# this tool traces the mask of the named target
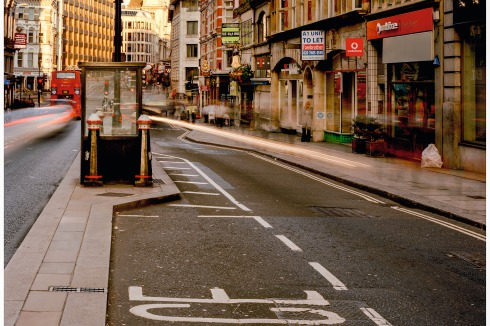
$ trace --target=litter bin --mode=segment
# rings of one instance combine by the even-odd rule
[[[137,126],[137,122],[141,114],[142,104],[142,70],[147,63],[105,62],[82,62],[78,64],[82,71],[82,110],[81,120],[82,124],[81,133],[81,171],[80,180],[83,185],[124,183],[128,184],[134,184],[140,172],[141,148],[149,148],[149,137],[145,137],[148,141],[148,146],[142,146],[142,133]],[[135,87],[128,88],[127,81],[135,81]],[[94,156],[98,157],[96,161],[89,159]],[[151,177],[151,164],[149,164],[149,174]]]

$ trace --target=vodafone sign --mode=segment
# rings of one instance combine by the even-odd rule
[[[346,45],[346,56],[363,56],[363,38],[347,38],[345,39]]]
[[[432,17],[433,15],[433,8],[427,8],[419,10],[388,17],[367,22],[367,39],[370,40],[411,34],[429,31],[432,31],[434,26]]]

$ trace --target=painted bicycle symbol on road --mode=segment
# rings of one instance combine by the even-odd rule
[[[130,312],[135,315],[140,317],[158,321],[179,322],[190,322],[212,324],[275,324],[316,325],[333,325],[345,323],[345,319],[335,313],[324,309],[331,304],[326,300],[316,291],[303,291],[307,294],[305,299],[231,299],[223,289],[217,288],[211,289],[212,298],[208,299],[198,298],[149,297],[144,296],[141,287],[133,286],[129,288],[129,297],[130,301],[141,301],[145,302],[150,301],[154,303],[137,305],[131,308]],[[150,310],[172,309],[172,311],[192,308],[193,305],[209,305],[213,306],[220,305],[224,305],[228,306],[233,305],[238,306],[247,304],[254,305],[270,305],[269,310],[276,318],[265,317],[261,318],[226,318],[207,317],[169,316],[157,314]]]

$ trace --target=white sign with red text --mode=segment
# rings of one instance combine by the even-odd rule
[[[301,50],[302,55],[301,60],[325,60],[325,31],[319,30],[312,30],[310,31],[301,31]]]

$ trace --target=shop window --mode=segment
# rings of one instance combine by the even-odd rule
[[[463,114],[463,141],[470,142],[485,146],[486,142],[486,48],[485,34],[479,28],[473,27],[471,33],[472,38],[468,41],[464,41],[463,52],[463,102],[462,110]]]

